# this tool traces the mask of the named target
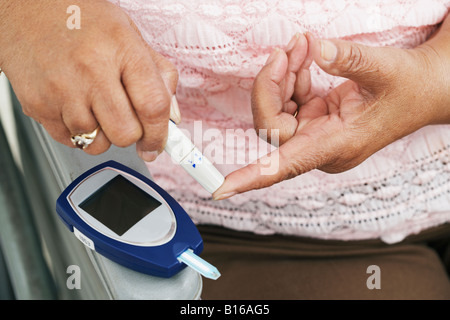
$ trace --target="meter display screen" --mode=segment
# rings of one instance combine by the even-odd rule
[[[100,188],[80,204],[79,207],[88,213],[118,235],[122,235],[143,218],[161,205],[161,203],[144,191],[122,176],[118,175]]]

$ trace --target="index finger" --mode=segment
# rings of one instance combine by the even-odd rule
[[[243,193],[252,190],[268,187],[285,180],[290,179],[319,167],[324,163],[324,154],[321,147],[306,135],[296,135],[274,151],[259,159],[255,162],[233,172],[228,175],[223,184],[213,195],[214,200],[222,200],[231,197],[236,194]]]
[[[143,133],[142,137],[137,143],[137,149],[143,159],[147,161],[152,161],[163,149],[167,138],[167,134],[170,111],[171,97],[157,67],[146,50],[143,50],[134,60],[127,63],[122,74],[122,80],[143,129]]]

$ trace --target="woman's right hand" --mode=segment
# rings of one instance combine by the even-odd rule
[[[91,132],[99,126],[99,131],[95,140],[85,151],[90,154],[99,154],[108,150],[111,144],[124,148],[137,142],[137,152],[145,161],[152,161],[164,149],[171,106],[178,81],[178,72],[171,63],[148,46],[132,21],[121,9],[105,0],[92,0],[88,1],[70,0],[49,1],[45,0],[7,0],[0,3],[0,66],[7,76],[23,108],[24,113],[42,124],[54,139],[70,147],[74,147],[70,139],[72,135]],[[80,29],[70,29],[67,25],[68,15],[67,10],[70,5],[77,5],[80,9]]]

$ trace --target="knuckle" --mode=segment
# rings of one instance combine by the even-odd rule
[[[347,72],[358,73],[366,70],[368,66],[367,58],[364,54],[360,46],[354,44],[349,46],[347,53],[341,56],[341,61],[338,61],[343,67]]]
[[[354,168],[355,167],[363,161],[357,161],[354,159],[349,160],[339,159],[338,161],[330,163],[320,168],[320,170],[326,173],[333,174],[337,174],[342,173]]]
[[[129,146],[135,143],[141,139],[142,135],[142,130],[140,126],[134,125],[136,126],[127,126],[120,128],[113,133],[109,139],[113,144],[119,147],[124,148]]]
[[[284,179],[282,180],[287,180],[293,178],[297,176],[304,171],[302,167],[299,162],[293,161],[289,161],[286,166],[286,170],[284,175]]]
[[[64,123],[68,124],[69,128],[72,132],[70,133],[76,134],[81,133],[88,132],[93,129],[88,127],[86,121],[85,121],[80,117],[73,117],[67,118],[69,117],[64,117],[64,113],[63,115],[63,119]]]
[[[92,48],[84,46],[80,46],[79,48],[75,49],[72,51],[72,55],[70,58],[74,63],[79,70],[83,71],[92,69],[92,67],[96,65],[96,62],[95,55]]]
[[[303,154],[301,157],[286,157],[282,155],[280,157],[280,163],[284,163],[284,171],[283,175],[285,180],[293,178],[308,171],[312,170],[315,166],[315,157],[312,155]]]
[[[80,48],[74,49],[72,53],[71,60],[79,73],[80,74],[94,78],[99,77],[103,78],[105,74],[105,70],[108,70],[107,63],[111,61],[111,57],[108,57],[109,50],[104,49],[102,46],[82,45],[81,44]]]
[[[152,139],[141,139],[141,140],[137,142],[138,149],[144,152],[146,151],[150,151],[151,152],[156,151],[160,153],[164,149],[165,143],[165,139],[161,138],[156,138],[152,135]]]
[[[168,111],[170,106],[171,100],[167,92],[163,92],[160,90],[149,90],[146,94],[142,94],[135,102],[134,106],[139,116],[139,118],[145,121],[150,121],[155,118],[159,118],[163,116],[168,115]]]
[[[364,152],[360,151],[366,149],[362,142],[356,140],[347,140],[336,142],[341,146],[337,149],[340,151],[329,155],[327,159],[324,163],[320,168],[321,171],[332,174],[336,174],[345,172],[355,167],[365,160]]]
[[[283,181],[294,178],[300,175],[310,171],[316,168],[316,159],[312,157],[308,157],[298,158],[293,159],[280,159],[280,163],[284,163]]]
[[[85,117],[78,116],[81,114],[85,114],[88,113],[87,107],[79,106],[75,109],[68,106],[64,106],[61,113],[62,120],[68,128],[72,131],[71,133],[75,134],[87,132],[93,130],[92,126]]]

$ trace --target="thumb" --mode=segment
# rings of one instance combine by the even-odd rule
[[[391,48],[371,47],[350,41],[338,40],[334,39],[330,40],[318,40],[308,33],[308,39],[310,43],[313,58],[319,67],[329,74],[346,78],[354,81],[366,88],[372,89],[374,84],[378,85],[386,80],[388,75],[393,69],[393,60],[390,58],[395,55],[390,54],[390,50],[395,50]]]

